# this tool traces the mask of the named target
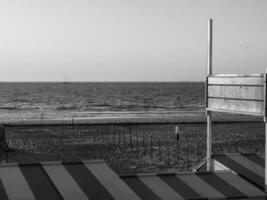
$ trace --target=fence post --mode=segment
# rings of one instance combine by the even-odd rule
[[[132,142],[132,128],[130,124],[129,129],[130,127],[129,133],[130,131],[130,143],[131,153],[132,151],[132,147],[133,149]]]
[[[135,131],[136,135],[136,147],[137,155],[139,152],[139,145],[138,138],[138,134],[137,130]]]
[[[119,128],[118,130],[118,138],[119,136],[118,141],[118,145],[120,149],[121,141],[121,132]]]
[[[150,148],[151,158],[153,161],[153,139],[151,134],[150,136]]]
[[[106,130],[106,141],[107,139],[106,143],[109,144],[109,133],[110,135],[109,131],[108,126],[107,124],[105,128]]]
[[[114,125],[111,125],[111,131],[113,135],[113,144],[116,145],[116,138],[114,129]]]
[[[236,148],[236,153],[240,152],[239,151],[239,143],[240,142],[236,141],[236,146],[235,144]]]
[[[143,151],[145,157],[145,152],[146,154],[145,149],[145,137],[143,132],[142,144],[143,142]]]
[[[176,157],[177,165],[177,169],[179,169],[179,141],[180,137],[179,132],[179,127],[177,126],[175,126],[175,130],[176,142]]]
[[[170,165],[170,141],[168,140],[167,146],[168,144],[167,149],[167,157],[168,161],[167,159],[168,165],[169,167]]]
[[[103,127],[101,126],[99,127],[101,131],[101,138],[103,144],[104,142],[103,129]]]
[[[159,153],[158,151],[159,157],[159,161],[161,161],[161,142],[159,137],[158,142],[158,149]]]
[[[196,137],[196,148],[197,160],[198,164],[200,161],[200,157],[199,152],[200,154],[199,145],[200,141],[199,138],[199,134],[197,131],[196,135],[195,139]]]
[[[255,146],[255,153],[259,152],[258,151],[257,144],[253,146]]]
[[[71,120],[72,126],[72,133],[74,137],[74,118],[72,116],[72,122]]]
[[[124,145],[123,143],[123,148],[125,148],[126,144],[126,133],[127,132],[123,131],[123,141]]]
[[[189,169],[189,157],[188,144],[186,144],[186,157],[187,169]]]

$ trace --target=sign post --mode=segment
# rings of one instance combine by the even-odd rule
[[[214,168],[212,158],[212,112],[223,112],[228,113],[249,115],[256,116],[264,117],[265,129],[265,190],[267,193],[267,68],[264,74],[247,74],[243,75],[223,74],[216,74],[216,75],[212,73],[212,19],[210,19],[208,29],[208,62],[207,66],[206,89],[206,103],[207,125],[207,171],[211,171],[215,169]]]
[[[264,115],[265,131],[265,174],[264,178],[265,176],[265,182],[264,180],[265,186],[265,192],[267,192],[267,151],[266,153],[267,149],[267,69],[265,70],[264,79],[264,93],[263,91],[264,95]]]
[[[207,110],[207,148],[207,157],[206,155],[207,161],[207,171],[211,171],[213,170],[212,163],[212,133],[211,124],[212,126],[211,112]],[[212,27],[212,19],[209,19],[208,28],[208,53],[207,72],[207,76],[212,75],[212,32],[213,34]],[[206,105],[208,108],[208,92],[206,92]]]

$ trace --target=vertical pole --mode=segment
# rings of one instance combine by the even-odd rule
[[[213,20],[211,19],[209,19],[208,28],[208,57],[207,70],[207,74],[210,75],[212,74],[212,53],[213,37]]]
[[[151,134],[150,136],[150,148],[151,158],[153,161],[153,143],[152,145],[153,139]]]
[[[167,149],[167,155],[168,161],[167,159],[168,164],[167,162],[168,166],[170,166],[170,141],[168,140],[167,146],[168,144]]]
[[[158,151],[159,158],[160,163],[161,161],[161,142],[159,137],[158,142],[158,149],[159,153]]]
[[[264,112],[264,116],[265,130],[265,193],[267,190],[267,151],[266,153],[267,149],[267,84],[266,86],[267,82],[267,68],[266,68],[264,76],[264,108],[265,108]]]
[[[267,192],[267,151],[266,153],[267,147],[267,125],[266,116],[264,121],[265,125],[265,192]]]
[[[211,129],[212,131],[211,127],[212,125],[211,114],[208,110],[207,115],[207,171],[212,171],[213,168],[212,163],[212,155],[211,157],[212,151],[212,138]]]
[[[212,125],[211,112],[209,111],[207,111],[207,171],[211,171],[213,170],[212,161]],[[209,19],[208,28],[208,55],[207,70],[207,74],[210,75],[212,74],[212,32],[213,26],[212,28],[213,23],[212,19]],[[206,79],[206,85],[207,83],[206,92],[206,105],[208,108],[208,83],[208,79]]]
[[[136,130],[136,151],[138,155],[139,153],[139,148],[138,135],[138,130]]]
[[[74,137],[74,119],[72,115],[72,134]]]
[[[177,126],[175,126],[175,130],[176,140],[176,154],[177,168],[179,171],[179,138],[180,140],[179,133],[179,127]]]
[[[121,132],[119,128],[118,130],[118,134],[119,136],[118,141],[118,145],[120,149],[121,141]]]
[[[114,129],[114,125],[111,125],[111,134],[113,134],[113,144],[116,145],[116,137]]]
[[[101,135],[102,143],[104,143],[103,131],[103,127],[102,126],[98,127],[101,128]]]
[[[125,130],[123,130],[123,146],[125,149],[126,142],[126,138],[125,134],[126,134]],[[122,126],[122,128],[123,128],[123,127]]]
[[[131,125],[129,125],[130,131],[129,129],[130,135],[130,143],[131,153],[132,151],[133,146],[132,143],[132,129]]]
[[[143,131],[143,136],[142,141],[143,145],[143,149],[144,157],[146,152],[145,149],[145,136]]]

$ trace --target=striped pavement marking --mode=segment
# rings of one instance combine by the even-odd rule
[[[19,167],[26,180],[30,187],[34,195],[37,200],[48,200],[46,199],[53,200],[62,200],[62,198],[58,191],[51,181],[46,173],[40,164],[37,164],[33,165],[19,165]]]
[[[231,185],[230,185],[225,181],[219,177],[214,173],[197,173],[198,176],[204,181],[213,187],[218,191],[228,198],[247,198],[247,196]]]
[[[252,171],[259,176],[263,176],[264,174],[264,168],[260,166],[254,162],[241,155],[242,156],[235,156],[227,155],[229,158],[242,165],[251,171]]]
[[[164,174],[141,174],[118,177],[104,162],[94,161],[86,161],[84,162],[56,162],[29,164],[6,164],[0,165],[0,200],[35,200],[60,200],[64,199],[69,200],[83,200],[87,199],[102,200],[102,199],[109,200],[137,200],[141,199],[158,200],[160,199],[165,200],[195,200],[247,198],[262,198],[266,197],[266,193],[254,185],[237,175],[231,172],[217,172],[188,173],[178,174],[174,173]],[[242,165],[225,156],[228,165],[231,161],[235,167]],[[250,163],[254,159],[249,158]],[[255,160],[260,161],[258,157]]]
[[[122,177],[123,181],[138,195],[141,199],[158,200],[160,200],[160,198],[146,185],[139,179],[137,175],[136,176],[132,176]]]
[[[8,200],[9,199],[7,195],[6,191],[1,180],[1,177],[0,180],[0,199],[3,200]]]
[[[162,175],[158,176],[163,180],[175,191],[185,199],[202,199],[202,196],[200,195],[190,187],[189,186],[179,179],[179,176],[169,175],[171,176]]]
[[[226,198],[224,195],[215,189],[200,178],[194,174],[188,174],[184,175],[179,175],[179,177],[183,182],[191,187],[196,191],[204,198],[214,199],[217,198]]]
[[[144,177],[139,176],[140,180],[144,183],[158,196],[163,200],[180,200],[184,199],[183,197],[176,192],[166,183],[160,178],[157,176],[142,176]]]
[[[264,168],[265,166],[265,159],[264,159],[258,155],[256,154],[243,154],[245,155],[241,155],[252,161],[253,162],[254,162],[260,166]]]
[[[259,187],[263,188],[264,186],[264,181],[263,177],[258,175],[254,171],[249,170],[249,169],[242,165],[242,163],[238,163],[231,159],[227,156],[216,156],[216,158],[215,158],[218,162],[222,163],[230,169],[237,173],[241,176],[246,178],[246,179],[250,180]]]
[[[19,168],[17,165],[12,166],[0,167],[0,176],[8,197],[11,200],[35,200],[35,198],[29,186]]]
[[[236,175],[234,175],[230,172],[228,173],[217,173],[217,176],[224,180],[225,181],[230,185],[231,185],[243,193],[247,196],[250,197],[255,197],[259,196],[260,197],[264,197],[265,195],[265,193],[264,193],[257,188],[251,184],[249,183],[245,180]]]
[[[80,187],[82,189],[89,199],[100,200],[104,199],[107,200],[114,200],[114,199],[111,195],[106,189],[83,163],[82,162],[80,163],[64,163],[64,165],[67,170]]]
[[[44,170],[45,170],[49,177],[57,188],[62,196],[65,200],[88,200],[87,196],[84,193],[65,168],[61,163],[57,165],[43,165]]]
[[[99,163],[93,164],[95,163],[90,164],[84,163],[85,165],[93,174],[98,180],[109,192],[115,199],[120,200],[140,200],[140,198],[123,182],[107,165],[103,163]]]

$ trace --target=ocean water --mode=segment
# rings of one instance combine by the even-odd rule
[[[24,119],[53,118],[61,118],[80,117],[78,118],[119,116],[126,114],[139,115],[148,113],[152,115],[173,114],[181,112],[199,112],[204,111],[204,95],[205,85],[201,82],[171,82],[161,83],[157,82],[141,83],[100,82],[98,83],[0,83],[0,121],[6,121]]]

